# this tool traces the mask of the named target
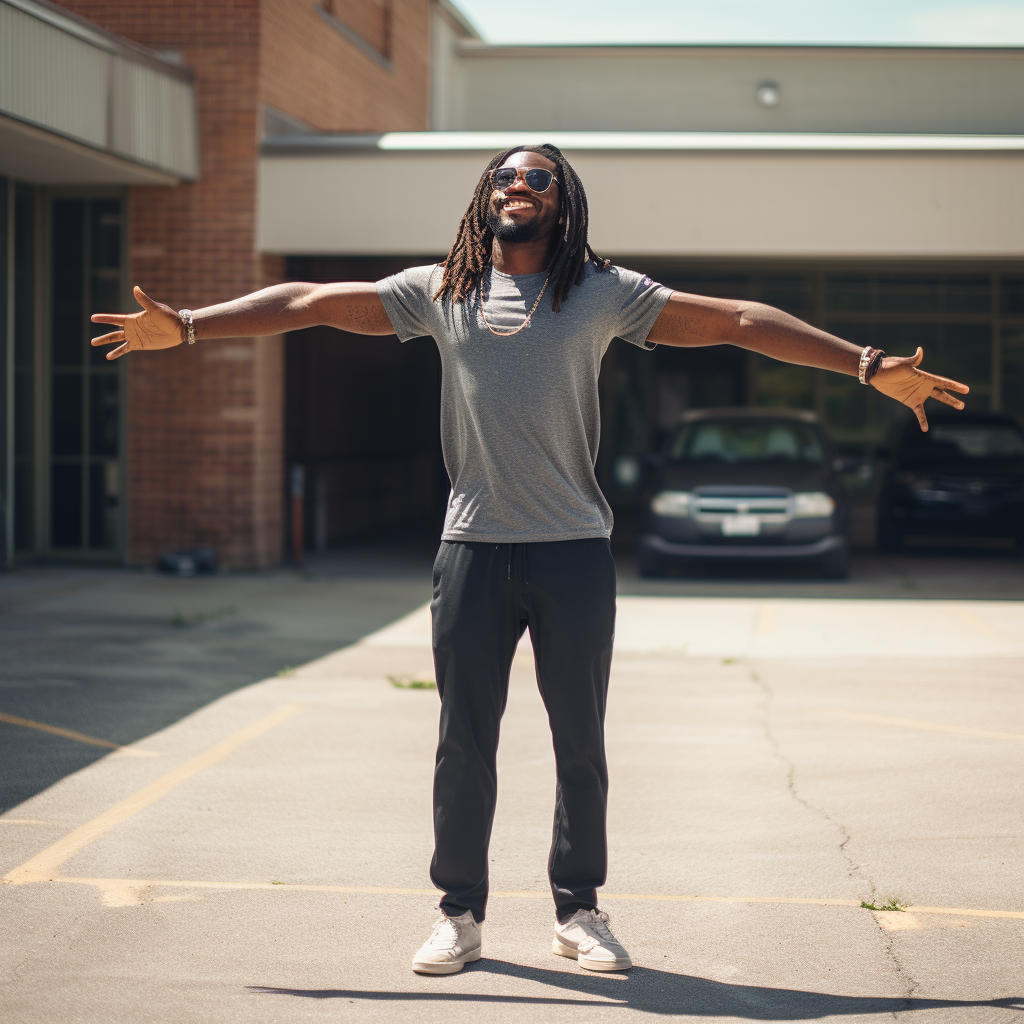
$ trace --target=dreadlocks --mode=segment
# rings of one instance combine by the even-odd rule
[[[559,188],[561,232],[548,269],[554,311],[558,311],[572,287],[582,282],[587,260],[591,260],[601,270],[611,263],[597,256],[587,242],[588,208],[585,191],[577,174],[558,148],[549,144],[534,146],[518,146],[492,157],[481,177],[468,208],[459,225],[455,242],[443,263],[444,271],[442,283],[433,299],[446,298],[456,302],[465,300],[472,290],[479,286],[484,272],[491,263],[493,234],[486,221],[492,189],[491,172],[502,165],[514,153],[523,151],[539,153],[557,166],[556,180]]]

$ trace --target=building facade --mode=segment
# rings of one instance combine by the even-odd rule
[[[263,0],[187,3],[69,0],[65,7],[174,86],[128,89],[108,73],[110,97],[191,95],[194,150],[183,143],[182,115],[166,107],[122,117],[152,149],[136,154],[111,127],[100,144],[0,99],[0,132],[17,130],[19,150],[4,149],[7,256],[6,557],[92,555],[148,564],[162,551],[208,544],[232,567],[270,565],[282,559],[287,465],[306,467],[307,535],[321,545],[373,529],[396,530],[436,518],[448,486],[437,440],[439,362],[430,340],[363,339],[319,328],[282,338],[237,339],[104,364],[87,350],[87,313],[137,284],[175,308],[204,306],[280,280],[368,280],[444,256],[486,159],[519,142],[556,141],[587,185],[596,251],[683,290],[767,301],[844,337],[904,354],[923,344],[930,368],[971,383],[970,405],[1024,413],[1024,52],[1019,49],[820,47],[510,47],[485,45],[449,3],[430,0]],[[633,468],[685,409],[733,403],[816,408],[841,445],[862,452],[881,441],[897,409],[849,379],[780,364],[730,348],[645,352],[615,344],[603,365],[600,480],[625,524],[635,498]],[[75,143],[105,162],[103,179],[76,167],[53,181],[54,157],[26,163],[30,145]],[[61,10],[34,0],[0,0],[0,14],[55,21]]]
[[[284,280],[285,260],[258,250],[256,196],[260,140],[268,130],[351,132],[422,129],[427,127],[430,0],[196,0],[69,0],[59,6],[26,0],[0,0],[0,180],[3,190],[5,340],[3,557],[93,558],[151,564],[162,551],[210,545],[228,567],[255,567],[280,562],[284,527],[284,338],[236,339],[108,364],[87,342],[103,330],[87,320],[92,311],[135,308],[130,292],[133,283],[175,308],[198,308]]]
[[[266,138],[261,152],[260,249],[290,256],[293,274],[339,273],[370,278],[401,261],[422,262],[443,255],[484,163],[494,151],[522,142],[554,141],[567,153],[587,186],[595,250],[683,291],[766,301],[845,338],[902,354],[924,346],[930,369],[970,383],[969,407],[1024,413],[1024,54],[1020,49],[715,46],[544,47],[489,46],[454,28],[434,32],[430,132]],[[601,380],[603,435],[597,474],[617,514],[619,540],[626,540],[637,499],[637,456],[654,448],[685,409],[748,403],[816,409],[841,446],[863,454],[878,446],[901,409],[848,378],[778,363],[728,347],[647,352],[614,344],[605,361]],[[334,533],[352,520],[342,490],[344,455],[336,451],[318,470],[334,479]],[[872,542],[870,495],[863,495],[854,540]],[[420,196],[414,216],[388,215],[395,196]],[[314,450],[292,445],[295,460],[316,462]],[[316,351],[297,348],[295,357],[315,362]],[[307,366],[310,380],[334,379]]]

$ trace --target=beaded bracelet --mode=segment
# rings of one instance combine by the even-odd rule
[[[880,368],[885,354],[884,350],[875,349],[870,346],[865,346],[860,357],[858,371],[858,379],[861,384],[867,385]]]

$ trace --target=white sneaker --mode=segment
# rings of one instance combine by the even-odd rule
[[[436,923],[430,936],[414,957],[412,967],[415,972],[429,974],[450,974],[460,971],[465,963],[478,960],[481,956],[481,927],[475,920],[471,911],[467,911],[457,918],[445,915]]]
[[[608,914],[595,910],[579,910],[564,924],[556,922],[554,928],[555,933],[552,948],[555,954],[576,959],[582,968],[595,971],[614,971],[630,969],[632,962],[627,952],[610,931]]]

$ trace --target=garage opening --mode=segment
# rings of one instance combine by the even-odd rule
[[[368,338],[317,327],[288,338],[286,428],[288,465],[302,465],[306,472],[305,535],[309,547],[324,547],[371,534],[396,537],[438,537],[449,488],[439,442],[440,361],[432,339],[417,339],[401,346],[394,337]],[[906,355],[922,344],[931,370],[970,384],[969,407],[1022,413],[1020,383],[1024,367],[1024,277],[1019,266],[714,262],[630,257],[616,260],[681,291],[766,302],[852,341]],[[769,406],[815,410],[844,452],[871,456],[903,410],[852,378],[779,363],[729,346],[700,349],[659,348],[652,354],[615,342],[605,358],[601,374],[602,435],[597,477],[616,513],[616,542],[630,543],[639,510],[639,458],[657,448],[685,410],[723,406]],[[384,258],[295,257],[288,260],[289,278],[308,281],[376,280],[407,267],[436,262],[437,256]],[[849,482],[860,496],[861,544],[873,545],[873,475]]]
[[[286,455],[288,467],[302,466],[305,485],[304,532],[306,548],[321,550],[358,538],[377,537],[398,540],[439,536],[449,489],[439,438],[441,368],[436,346],[431,338],[414,339],[402,345],[394,336],[368,337],[322,327],[291,333],[286,340]],[[304,257],[288,259],[287,277],[312,282],[375,281],[406,268],[436,262],[438,257],[385,259]]]

